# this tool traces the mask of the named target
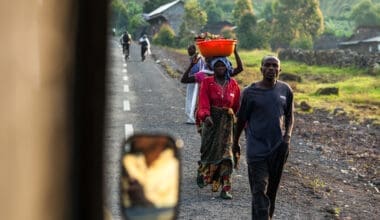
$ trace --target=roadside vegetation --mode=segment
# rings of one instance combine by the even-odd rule
[[[303,101],[307,102],[312,108],[310,111],[301,111],[298,107],[297,111],[301,113],[312,113],[313,108],[324,109],[336,114],[346,114],[358,122],[366,121],[375,124],[380,125],[380,74],[373,75],[369,74],[365,69],[349,68],[342,68],[327,66],[310,66],[305,64],[292,61],[281,61],[282,72],[294,74],[301,77],[301,82],[289,82],[295,93],[295,100],[296,108]],[[260,66],[262,56],[270,54],[277,55],[277,53],[266,50],[238,50],[244,65],[244,72],[235,77],[242,88],[249,85],[253,82],[261,79]],[[339,95],[317,95],[318,88],[335,87],[339,89]],[[186,55],[186,50],[182,49],[168,49],[181,54]],[[236,66],[234,57],[232,55],[229,60]]]
[[[185,0],[184,13],[181,25],[177,34],[168,25],[164,25],[151,39],[154,44],[163,46],[180,53],[186,55],[185,48],[193,41],[196,34],[201,32],[202,27],[213,22],[227,21],[235,25],[236,29],[224,30],[223,35],[237,39],[240,54],[245,66],[244,72],[236,77],[241,86],[244,87],[261,78],[260,69],[261,58],[265,55],[270,54],[277,55],[278,48],[286,48],[313,49],[314,43],[321,35],[332,35],[343,40],[351,36],[356,27],[363,26],[380,26],[380,0],[338,0],[334,1],[324,0],[308,0],[304,1],[288,0],[268,0],[264,1],[248,0]],[[309,110],[304,109],[300,112],[310,113],[317,108],[325,109],[337,114],[346,114],[355,118],[360,121],[367,120],[380,125],[380,72],[369,74],[366,69],[348,68],[342,68],[327,66],[311,66],[301,63],[282,60],[282,72],[295,75],[302,80],[289,82],[295,92],[296,108],[303,102],[310,106]],[[140,28],[149,25],[141,19],[141,13],[148,13],[160,6],[173,0],[128,1],[122,0],[112,0],[111,4],[112,24],[119,31],[126,29],[134,33]],[[320,95],[317,91],[325,87],[337,88],[338,92],[334,95]],[[176,71],[169,69],[170,75],[174,76]],[[230,61],[234,61],[233,56]]]

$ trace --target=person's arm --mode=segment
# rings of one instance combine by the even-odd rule
[[[293,97],[293,93],[291,90],[287,101],[287,109],[285,113],[285,133],[283,138],[284,142],[289,144],[292,133],[292,131],[294,123],[294,111],[293,113],[294,106]]]
[[[189,66],[186,70],[182,76],[181,81],[181,83],[194,83],[196,82],[195,75],[195,73],[193,76],[189,76],[189,74],[193,66],[195,65],[200,61],[201,57],[200,57],[196,55],[195,55],[191,62]]]
[[[210,114],[210,102],[208,94],[209,94],[208,85],[208,80],[206,79],[204,79],[201,83],[198,99],[198,106],[197,117],[199,118],[200,122],[205,122],[207,126],[212,126],[213,124]]]
[[[233,139],[233,151],[235,152],[239,152],[240,154],[240,149],[239,140],[242,132],[246,125],[247,119],[246,113],[250,111],[246,109],[248,108],[246,97],[243,92],[241,99],[241,101],[238,113],[237,114],[236,130]]]
[[[232,73],[231,76],[234,76],[238,74],[243,71],[243,65],[240,57],[237,50],[237,46],[235,46],[234,51],[234,55],[236,60],[237,66],[238,67],[234,68]]]
[[[192,68],[195,65],[192,61],[191,63],[182,76],[181,81],[181,83],[194,83],[196,82],[195,77],[195,75],[191,76],[189,76],[189,74]]]

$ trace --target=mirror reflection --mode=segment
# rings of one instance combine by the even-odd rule
[[[139,134],[129,137],[123,144],[121,163],[121,182],[120,187],[122,212],[125,219],[137,220],[138,219],[175,219],[179,196],[180,172],[180,164],[178,148],[180,146],[176,140],[168,135],[154,134]]]

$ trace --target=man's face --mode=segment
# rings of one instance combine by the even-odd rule
[[[270,57],[264,60],[261,67],[261,71],[264,79],[272,81],[276,79],[277,79],[278,75],[281,70],[280,68],[280,64],[278,60]]]

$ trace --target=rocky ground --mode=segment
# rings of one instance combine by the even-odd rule
[[[295,126],[292,141],[292,147],[281,185],[278,197],[278,203],[285,205],[287,209],[292,209],[292,213],[301,213],[299,217],[295,215],[293,219],[380,219],[380,175],[379,171],[380,165],[380,128],[373,125],[369,122],[365,123],[357,123],[352,119],[339,112],[332,114],[321,109],[314,109],[313,113],[303,113],[297,108],[295,116]],[[159,63],[174,77],[179,76],[174,73],[184,71],[188,64],[188,57],[162,48],[153,48],[153,58]],[[276,218],[282,219],[281,216]]]

